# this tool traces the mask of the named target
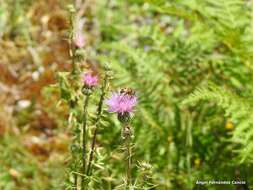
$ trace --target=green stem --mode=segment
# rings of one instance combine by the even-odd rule
[[[76,50],[74,42],[74,26],[75,14],[75,10],[73,6],[73,10],[70,11],[70,16],[69,20],[70,24],[69,41],[69,52],[72,62],[72,73],[74,77],[76,74],[76,60],[75,58]]]
[[[85,99],[84,106],[83,126],[82,137],[82,172],[85,176],[86,166],[86,136],[87,120],[87,111],[89,100],[90,95],[88,93]],[[82,190],[86,189],[85,178],[83,175],[81,182],[81,190]]]
[[[91,167],[92,162],[93,158],[94,151],[95,147],[96,139],[98,129],[97,126],[96,126],[93,137],[91,147],[91,151],[90,152],[88,165],[87,170],[87,175],[91,176],[90,175],[92,174]]]
[[[129,190],[131,185],[131,175],[132,163],[132,159],[131,142],[131,129],[129,125],[127,124],[126,124],[123,129],[123,137],[125,141],[125,149],[126,165],[126,190]]]
[[[87,170],[87,175],[91,175],[92,173],[91,167],[94,155],[96,140],[97,135],[98,131],[98,127],[102,112],[102,110],[104,99],[106,92],[105,92],[108,80],[108,76],[106,73],[104,80],[101,90],[102,92],[100,98],[100,99],[97,110],[97,117],[95,123],[95,129],[92,140],[91,149],[89,157],[88,165]]]
[[[191,153],[192,149],[192,124],[190,123],[188,123],[186,131],[186,146],[187,150],[186,150],[187,152],[186,157],[187,167],[188,179],[191,189],[192,187],[192,178],[191,163],[192,151]]]
[[[75,60],[75,47],[73,42],[74,40],[74,23],[75,11],[75,7],[73,5],[69,5],[68,8],[69,14],[70,12],[69,20],[70,24],[68,40],[69,48],[69,55],[71,59],[72,63],[72,67],[71,78],[74,78],[75,76],[76,65]],[[78,189],[78,176],[75,172],[73,175],[74,181],[74,188],[77,189]],[[77,159],[76,156],[74,156],[74,161],[76,166]],[[71,101],[70,103],[72,103]]]
[[[74,174],[74,186],[76,190],[78,186],[77,182],[78,178],[77,174]]]

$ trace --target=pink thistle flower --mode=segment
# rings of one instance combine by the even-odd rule
[[[74,37],[74,44],[79,48],[83,48],[85,45],[85,39],[83,34],[79,31],[79,32],[76,33]]]
[[[94,87],[98,85],[98,77],[95,75],[94,75],[90,72],[86,73],[84,73],[82,77],[83,83],[85,86],[89,88]]]
[[[109,106],[109,110],[108,111],[113,113],[117,113],[123,115],[132,113],[134,110],[135,105],[136,107],[137,101],[137,97],[134,95],[130,95],[118,92],[119,93],[113,93],[110,98],[106,100],[106,104]]]

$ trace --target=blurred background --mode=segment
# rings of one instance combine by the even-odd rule
[[[69,19],[68,4],[74,4],[76,8],[76,22],[80,24],[81,30],[85,37],[85,48],[88,53],[88,58],[80,64],[85,68],[93,68],[99,73],[104,62],[109,62],[113,73],[111,88],[130,87],[135,89],[139,98],[139,104],[133,121],[134,131],[134,159],[137,164],[134,175],[144,180],[148,176],[149,184],[140,185],[137,189],[180,190],[206,189],[211,190],[245,190],[253,188],[253,144],[252,111],[253,69],[252,64],[253,56],[252,0],[246,0],[75,0],[0,0],[0,190],[54,190],[65,189],[66,174],[71,138],[70,128],[68,124],[69,109],[65,102],[60,102],[59,90],[57,90],[57,72],[70,71],[71,67],[68,46]],[[121,189],[122,173],[124,169],[119,151],[121,128],[115,117],[105,114],[98,138],[97,167],[95,189]],[[196,185],[196,180],[246,180],[248,185]]]

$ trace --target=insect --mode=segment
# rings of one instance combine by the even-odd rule
[[[132,89],[130,88],[123,88],[120,90],[120,94],[131,95],[129,96],[134,96],[136,92]]]

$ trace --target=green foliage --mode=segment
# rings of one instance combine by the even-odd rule
[[[217,178],[222,179],[235,178],[237,167],[241,172],[241,177],[244,178],[250,170],[243,170],[244,166],[252,167],[251,133],[249,133],[251,124],[252,78],[251,53],[252,46],[251,21],[251,4],[241,0],[215,1],[186,0],[178,1],[146,1],[137,4],[124,1],[113,1],[108,5],[101,3],[98,12],[98,20],[101,26],[102,38],[97,44],[97,50],[105,55],[99,57],[100,62],[111,61],[111,67],[114,72],[114,87],[126,86],[136,88],[140,103],[136,111],[135,126],[135,136],[136,158],[150,162],[154,169],[153,182],[158,185],[157,189],[173,188],[180,189],[192,188],[196,179],[208,179]],[[217,103],[218,107],[201,102],[191,107],[181,106],[182,101],[189,102],[196,102],[200,99],[204,99]],[[226,124],[230,120],[234,126],[234,130],[230,131],[226,129]],[[113,14],[104,7],[114,6]],[[200,167],[195,164],[197,159],[201,160]],[[212,81],[218,85],[209,85],[209,81]],[[224,187],[216,186],[212,189],[219,189]],[[226,189],[234,189],[231,185]],[[122,12],[124,8],[128,10]],[[113,129],[112,133],[117,133]]]
[[[139,101],[132,123],[134,133],[133,160],[136,164],[133,169],[133,175],[136,180],[133,189],[154,189],[158,190],[173,189],[187,190],[200,188],[195,185],[196,180],[229,180],[239,178],[248,182],[249,189],[253,188],[252,166],[253,158],[253,131],[252,127],[253,115],[252,105],[253,101],[253,68],[252,1],[238,0],[110,0],[99,0],[90,7],[95,6],[94,17],[90,15],[86,23],[91,36],[92,51],[96,56],[87,55],[87,63],[103,74],[102,66],[106,62],[110,63],[113,78],[109,89],[114,90],[124,87],[130,87],[135,89]],[[93,167],[93,174],[88,185],[90,189],[123,189],[124,181],[124,171],[122,151],[121,127],[116,117],[105,112],[102,112]],[[74,80],[69,72],[58,72],[59,95],[63,101],[57,105],[68,106],[70,131],[76,143],[79,138],[83,117],[83,107],[84,97],[81,90],[78,79]],[[11,34],[17,36],[24,31],[28,34],[25,16],[25,11],[29,3],[22,6],[25,1],[18,0],[15,5],[15,12],[7,13],[7,2],[0,9],[0,35]],[[94,129],[97,105],[99,101],[100,91],[95,91],[91,99],[88,111],[88,123],[87,138],[91,140]],[[49,187],[57,189],[54,179],[47,184],[37,183],[37,170],[41,171],[36,160],[31,160],[32,175],[36,182],[24,181],[25,186],[30,183],[33,189]],[[14,183],[7,171],[6,166],[15,164],[5,162],[0,168],[0,190],[4,185],[8,189],[14,188]],[[209,185],[202,188],[210,190],[232,190],[236,188],[232,185]],[[14,161],[25,170],[28,166],[23,159],[19,160],[19,151],[8,147],[11,151],[16,153]],[[79,173],[81,165],[79,160],[70,166],[70,171]],[[74,143],[71,150],[73,154],[81,157],[80,147]],[[11,154],[6,153],[0,160],[10,160]],[[69,188],[73,187],[72,181],[62,180]],[[1,150],[4,150],[7,141],[3,140]],[[5,28],[7,20],[11,20],[12,24]]]
[[[252,130],[252,117],[253,111],[250,103],[247,99],[239,97],[223,88],[217,86],[213,84],[209,84],[208,88],[198,88],[186,99],[184,103],[192,103],[196,102],[200,100],[207,100],[216,103],[220,107],[225,110],[225,116],[231,120],[236,126],[235,130],[231,139],[231,143],[239,144],[239,150],[235,149],[239,153],[241,158],[242,158],[241,162],[247,161],[252,163],[252,154],[253,148],[251,143],[253,131]]]

